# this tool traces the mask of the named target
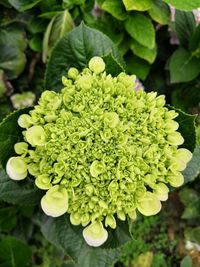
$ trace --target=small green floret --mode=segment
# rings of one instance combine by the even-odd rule
[[[47,91],[43,92],[36,106],[27,114],[20,115],[17,123],[23,128],[24,142],[15,144],[15,150],[19,157],[12,157],[7,164],[7,173],[13,179],[24,179],[28,173],[34,177],[36,186],[43,190],[47,190],[41,201],[42,210],[50,216],[57,217],[67,212],[70,216],[71,224],[87,226],[84,231],[84,237],[87,243],[96,246],[103,244],[107,238],[108,234],[104,227],[116,228],[117,218],[124,221],[129,217],[135,221],[138,211],[144,215],[149,216],[158,213],[161,208],[161,202],[167,199],[169,190],[168,184],[175,187],[180,186],[184,181],[182,171],[192,156],[191,151],[177,147],[185,142],[178,130],[179,124],[173,119],[179,116],[176,112],[165,107],[165,96],[157,96],[155,92],[147,93],[141,90],[135,91],[136,86],[135,77],[120,73],[116,78],[106,74],[104,60],[98,57],[93,57],[89,63],[89,67],[80,72],[74,68],[69,69],[67,76],[62,77],[64,88],[59,92]]]

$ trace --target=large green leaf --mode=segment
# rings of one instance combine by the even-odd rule
[[[2,28],[0,31],[0,44],[3,45],[9,45],[17,48],[21,51],[23,51],[26,49],[27,45],[27,41],[25,37],[25,32],[21,29],[10,27],[5,27],[7,28]]]
[[[127,72],[130,74],[135,74],[139,79],[144,80],[145,80],[150,70],[150,64],[149,64],[144,60],[135,56],[132,54],[128,54],[126,60],[127,68]]]
[[[43,0],[29,0],[31,1],[23,0],[8,0],[8,1],[13,7],[19,11],[24,11],[30,9],[36,5]]]
[[[58,90],[62,88],[61,77],[62,75],[66,75],[67,71],[70,67],[75,67],[81,69],[85,67],[90,59],[94,56],[105,56],[112,52],[113,57],[118,64],[123,68],[124,64],[123,60],[112,41],[108,37],[102,33],[96,30],[92,29],[82,24],[78,27],[77,27],[68,34],[63,37],[57,44],[53,50],[51,56],[47,65],[45,77],[44,88],[52,90]]]
[[[132,40],[130,46],[130,47],[134,54],[141,58],[145,59],[147,61],[151,64],[154,62],[157,54],[157,50],[155,46],[153,49],[151,49],[142,45],[136,41],[134,40]]]
[[[172,105],[177,108],[178,108],[186,112],[189,112],[191,108],[193,108],[198,107],[198,106],[200,102],[200,87],[196,87],[185,84],[183,88],[179,87],[172,92]]]
[[[138,42],[144,46],[149,48],[152,49],[155,47],[155,30],[151,21],[148,17],[144,15],[139,13],[135,13],[135,14],[130,15],[126,21],[125,22],[125,27],[127,32]]]
[[[10,206],[6,203],[2,203],[4,202],[0,203],[0,231],[10,231],[16,226],[17,222],[17,210],[15,206],[11,205]]]
[[[0,45],[0,68],[4,70],[10,80],[11,79],[17,78],[17,77],[24,69],[26,63],[26,59],[25,54],[18,49],[18,48],[8,45]]]
[[[198,25],[195,29],[189,40],[189,49],[192,54],[193,55],[197,57],[199,57],[200,55],[200,25]]]
[[[14,204],[25,205],[34,205],[39,203],[41,198],[43,194],[43,192],[37,188],[31,178],[29,177],[22,181],[14,181],[9,178],[6,173],[3,169],[0,169],[0,200],[10,203]]]
[[[127,14],[124,8],[123,4],[121,0],[114,0],[116,1],[110,0],[106,0],[101,7],[104,10],[111,14],[111,15],[119,20],[125,20],[127,18]]]
[[[5,27],[7,28],[2,28],[0,31],[0,68],[2,68],[5,72],[9,79],[13,79],[17,77],[24,69],[26,61],[26,56],[25,58],[24,50],[26,49],[27,43],[23,30],[20,30],[16,28],[10,27]]]
[[[9,157],[10,158],[14,153],[14,147],[15,143],[16,143],[23,139],[22,134],[22,128],[20,128],[17,122],[18,119],[21,114],[26,113],[31,109],[29,108],[25,108],[16,111],[7,116],[1,123],[0,126],[0,162],[4,167]]]
[[[179,109],[169,106],[167,107],[174,110],[180,115],[174,119],[179,123],[178,133],[179,132],[180,132],[184,139],[184,142],[182,146],[180,147],[183,147],[191,151],[192,152],[194,151],[196,144],[196,138],[195,123],[196,115],[191,115],[184,112]]]
[[[170,10],[168,5],[161,0],[153,0],[153,3],[151,7],[148,11],[148,12],[152,19],[159,23],[163,25],[168,24],[170,21]]]
[[[178,9],[188,11],[192,11],[192,10],[200,7],[200,0],[162,0],[165,2],[172,5],[173,6]]]
[[[25,267],[29,265],[27,264],[30,264],[32,260],[31,257],[31,251],[29,247],[19,240],[11,236],[7,236],[7,237],[3,239],[0,243],[0,266],[3,267]]]
[[[186,50],[182,48],[178,48],[171,56],[169,64],[170,76],[171,83],[175,83],[192,81],[194,79],[199,75],[200,71],[200,60],[194,57]]]
[[[136,0],[122,0],[127,11],[135,10],[140,11],[145,11],[151,8],[153,1],[154,0],[144,0],[140,1]]]
[[[67,33],[73,29],[74,25],[74,24],[73,20],[70,14],[67,10],[60,12],[53,17],[48,26],[46,30],[44,35],[43,46],[43,61],[46,62],[47,60],[47,58],[50,54],[53,47],[56,43],[58,41]]]
[[[176,34],[178,38],[180,43],[183,47],[187,48],[189,38],[190,38],[195,29],[196,25],[195,19],[193,14],[192,12],[188,12],[177,10],[176,9],[175,18],[175,28]]]
[[[117,261],[120,250],[119,246],[131,239],[128,232],[128,226],[125,222],[123,226],[118,224],[117,228],[109,233],[110,241],[107,241],[102,247],[96,248],[88,246],[84,240],[82,236],[82,232],[83,228],[78,226],[73,226],[69,221],[68,216],[64,215],[56,219],[44,216],[44,222],[43,220],[41,229],[43,234],[49,241],[62,248],[67,254],[71,256],[76,263],[76,267],[108,267],[112,266]]]
[[[88,27],[94,28],[104,33],[105,34],[117,45],[121,44],[122,41],[124,41],[124,36],[125,34],[123,30],[123,25],[117,20],[115,18],[105,14],[102,19],[97,19],[93,16],[86,14],[84,14],[84,21]]]
[[[199,146],[195,148],[192,159],[188,164],[186,169],[183,172],[184,177],[185,179],[185,183],[190,182],[194,180],[195,180],[200,173],[200,148]]]

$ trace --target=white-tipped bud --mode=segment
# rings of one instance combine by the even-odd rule
[[[149,216],[157,214],[161,209],[161,203],[157,196],[154,194],[150,192],[146,192],[146,193],[143,198],[140,199],[137,204],[137,208],[139,211],[141,213],[146,216]]]
[[[68,208],[68,194],[66,188],[63,187],[59,185],[54,185],[56,186],[51,187],[43,197],[41,200],[41,206],[43,211],[48,215],[54,217],[58,217],[62,215],[67,212]]]
[[[96,74],[98,74],[104,71],[105,69],[105,63],[103,59],[100,57],[96,56],[92,58],[91,59],[89,62],[89,69]]]
[[[88,226],[83,230],[83,236],[88,245],[95,247],[99,247],[100,246],[106,241],[108,237],[108,233],[105,228],[104,228],[102,223],[96,221],[94,222]]]
[[[8,161],[6,165],[6,171],[9,177],[14,180],[22,180],[26,178],[27,174],[27,165],[23,158],[19,157],[11,157]]]

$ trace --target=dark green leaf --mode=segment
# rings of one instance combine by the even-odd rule
[[[173,6],[178,9],[188,11],[192,11],[192,10],[200,7],[200,0],[164,0],[164,2],[165,2],[172,5]]]
[[[23,30],[15,28],[10,27],[6,27],[6,28],[1,29],[0,34],[0,45],[9,45],[13,47],[15,47],[21,51],[25,51],[25,50],[27,46],[27,41],[25,37],[25,33]]]
[[[153,1],[154,0],[144,0],[140,1],[136,0],[122,0],[127,11],[135,10],[140,11],[145,11],[151,8]]]
[[[42,1],[40,0],[29,0],[31,1],[23,0],[8,0],[11,5],[16,9],[19,11],[24,11],[30,9],[36,5],[40,2]]]
[[[0,208],[0,231],[10,231],[16,226],[17,220],[16,211],[17,213],[16,207],[12,206],[8,206],[7,204],[5,205],[1,205]]]
[[[187,86],[187,87],[175,89],[172,93],[172,104],[173,106],[182,110],[186,112],[188,112],[190,108],[197,107],[200,101],[200,89],[199,87]]]
[[[114,0],[116,1],[110,0],[106,0],[101,7],[104,10],[111,14],[111,15],[119,20],[125,20],[127,18],[127,14],[124,8],[123,4],[121,0]]]
[[[150,65],[144,60],[137,57],[133,55],[127,54],[126,62],[127,66],[127,72],[130,74],[134,74],[139,78],[142,80],[145,80],[150,70]]]
[[[77,267],[90,267],[94,266],[103,267],[108,267],[113,266],[114,262],[116,262],[121,249],[115,246],[121,245],[129,239],[126,235],[126,231],[129,229],[127,225],[123,226],[126,228],[125,233],[123,227],[118,225],[115,234],[113,229],[113,234],[109,233],[110,237],[112,241],[112,244],[107,241],[104,246],[97,248],[91,247],[87,245],[82,236],[82,232],[83,228],[78,226],[71,225],[67,216],[63,214],[63,216],[55,219],[45,216],[44,221],[42,224],[42,232],[47,239],[51,242],[63,248],[66,253],[72,257],[75,261]]]
[[[9,45],[0,45],[0,68],[4,70],[9,79],[12,79],[17,78],[17,77],[24,69],[26,62],[26,58],[24,53],[19,50],[19,49]]]
[[[188,163],[187,167],[184,171],[183,174],[185,179],[185,183],[193,181],[200,173],[200,147],[196,147],[194,151],[192,160]]]
[[[188,41],[190,38],[195,29],[196,25],[195,19],[193,14],[192,12],[188,12],[177,10],[176,9],[175,18],[175,31],[180,43],[183,47],[187,48],[188,42]]]
[[[40,34],[35,34],[31,40],[29,41],[29,45],[32,50],[36,52],[41,52],[42,50],[42,38]]]
[[[41,19],[37,17],[38,18],[33,18],[27,26],[27,30],[31,33],[34,34],[39,33],[43,33],[45,31],[47,24],[46,20],[45,19]]]
[[[29,264],[31,263],[31,251],[29,247],[19,240],[11,236],[9,236],[5,238],[0,242],[0,266],[3,267],[25,267]]]
[[[197,201],[190,203],[188,203],[181,217],[181,218],[186,219],[193,219],[191,220],[199,219],[200,217],[199,211],[200,209],[200,200],[197,200]]]
[[[179,113],[179,116],[174,119],[179,123],[178,133],[179,132],[180,132],[184,139],[184,142],[182,146],[180,147],[183,147],[191,151],[192,152],[194,151],[196,144],[196,140],[195,123],[196,115],[191,115],[184,112],[179,109],[173,108],[175,107],[168,106],[168,108],[173,109],[178,113]]]
[[[149,48],[152,49],[155,47],[155,30],[151,21],[148,17],[144,15],[139,13],[131,14],[125,22],[125,28],[126,30],[131,36],[133,38],[138,42],[144,46]]]
[[[152,19],[159,23],[163,25],[168,24],[170,21],[170,10],[168,5],[161,0],[153,0],[153,3],[151,7],[148,11],[148,12]]]
[[[14,153],[14,145],[21,140],[23,140],[22,133],[23,129],[19,127],[17,121],[20,115],[28,112],[31,108],[25,108],[16,111],[7,116],[1,123],[0,126],[0,162],[4,167],[9,157],[10,158]]]
[[[186,239],[190,241],[195,243],[200,244],[200,226],[196,227],[191,229],[189,229],[185,231],[185,235]]]
[[[108,54],[108,55],[102,57],[104,60],[106,64],[106,70],[108,73],[112,73],[113,76],[117,76],[120,72],[123,72],[124,70],[123,66],[120,65],[113,56],[112,54]]]
[[[189,49],[192,54],[193,55],[199,57],[200,55],[200,25],[198,25],[194,31],[190,39],[189,40]]]
[[[192,80],[196,78],[199,75],[200,71],[200,62],[198,59],[193,57],[188,51],[182,48],[178,48],[171,56],[169,64],[170,76],[171,83],[187,82]]]
[[[112,53],[113,56],[118,63],[120,65],[124,66],[124,62],[112,41],[108,37],[102,33],[96,30],[92,29],[88,27],[83,24],[73,30],[68,34],[63,37],[58,43],[53,50],[51,56],[47,65],[44,87],[51,90],[58,90],[62,88],[61,77],[62,75],[66,75],[67,71],[70,67],[75,67],[81,69],[85,67],[90,59],[94,56],[104,56]]]
[[[200,197],[197,191],[191,188],[187,187],[183,187],[179,193],[179,197],[180,197],[182,203],[186,206],[191,203],[193,203],[200,200]]]
[[[34,205],[39,203],[41,198],[43,194],[42,191],[37,188],[34,184],[33,180],[29,177],[22,181],[14,181],[9,178],[4,170],[0,169],[0,200],[2,200],[9,203],[23,205]]]
[[[94,28],[102,32],[108,36],[114,43],[118,45],[123,41],[124,41],[124,32],[121,23],[114,18],[108,15],[104,15],[104,17],[100,19],[97,19],[91,15],[85,14],[84,17],[84,21],[88,27]]]
[[[67,10],[60,12],[56,15],[52,19],[49,24],[44,35],[43,46],[43,61],[46,62],[47,60],[47,58],[50,54],[52,49],[56,42],[58,42],[64,35],[70,31],[71,31],[74,26],[74,23],[72,18],[70,14]]]

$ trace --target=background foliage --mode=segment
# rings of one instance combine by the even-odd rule
[[[152,267],[178,266],[185,267],[200,266],[199,252],[200,248],[200,199],[199,194],[200,152],[200,121],[199,117],[200,95],[200,28],[198,14],[192,11],[200,6],[200,0],[145,0],[141,1],[131,0],[100,0],[96,2],[92,0],[29,0],[0,0],[0,120],[16,108],[31,106],[45,88],[59,90],[60,86],[57,74],[67,72],[67,68],[74,66],[81,69],[93,55],[103,55],[108,67],[107,72],[115,74],[125,69],[129,73],[135,73],[142,82],[147,92],[152,90],[166,95],[167,103],[181,110],[183,130],[186,134],[188,146],[192,151],[195,147],[193,158],[184,172],[185,184],[182,188],[171,193],[169,200],[165,204],[160,215],[149,218],[140,218],[135,222],[130,224],[130,230],[134,238],[131,242],[129,234],[123,231],[113,237],[115,246],[111,248],[101,248],[93,250],[76,237],[76,231],[70,226],[67,218],[62,217],[55,220],[42,216],[39,209],[34,206],[41,199],[41,192],[30,183],[24,181],[19,184],[9,180],[2,167],[0,173],[0,267],[16,267],[31,266],[50,267],[91,266],[105,267],[113,266]],[[16,119],[20,112],[20,109],[2,121],[0,135],[0,147],[4,152],[0,156],[2,166],[4,166],[14,143],[20,139],[20,128],[13,139],[12,134],[16,129]],[[193,127],[193,117],[185,117],[183,112],[197,114],[196,121],[197,146],[195,146]],[[170,5],[176,7],[176,11]],[[63,238],[63,232],[67,233]],[[72,260],[76,259],[76,265]]]

